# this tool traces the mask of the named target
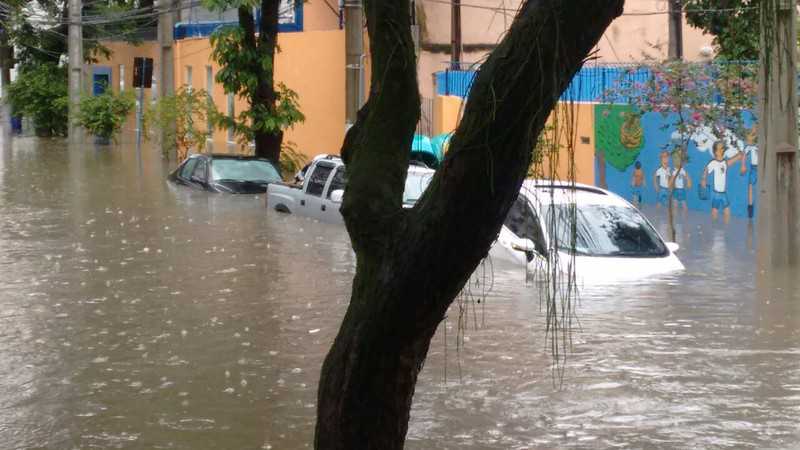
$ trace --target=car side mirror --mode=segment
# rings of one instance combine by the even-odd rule
[[[206,181],[197,176],[193,175],[192,175],[190,179],[190,181],[203,185],[207,184],[206,183]]]
[[[518,251],[527,253],[530,252],[536,252],[535,244],[529,239],[520,239],[511,243],[512,249]]]
[[[666,242],[665,244],[671,253],[673,253],[677,252],[680,248],[679,244],[678,244],[674,242]]]
[[[341,203],[343,199],[344,191],[345,190],[339,189],[332,191],[331,195],[330,196],[330,200],[335,203]]]

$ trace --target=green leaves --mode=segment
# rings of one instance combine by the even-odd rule
[[[688,23],[714,36],[714,42],[718,52],[718,58],[730,61],[753,61],[758,59],[759,52],[760,13],[759,8],[761,0],[684,0],[684,7]]]
[[[626,102],[633,108],[628,114],[643,115],[647,113],[659,113],[662,117],[662,130],[674,128],[684,142],[696,131],[710,127],[718,138],[722,138],[721,130],[728,130],[743,138],[750,131],[745,126],[745,115],[755,107],[757,79],[757,67],[753,64],[742,64],[721,62],[713,63],[696,63],[680,61],[659,62],[653,61],[646,65],[630,69],[605,93],[604,97]],[[634,74],[643,72],[649,73],[647,81],[636,78]],[[605,116],[615,112],[612,108],[601,111]],[[675,143],[667,143],[668,148]]]
[[[256,133],[277,134],[306,119],[299,109],[298,94],[282,83],[273,84],[274,63],[272,49],[258,45],[254,36],[248,36],[243,26],[233,25],[219,28],[211,35],[212,57],[222,67],[215,76],[216,81],[222,84],[226,94],[232,94],[247,99],[250,106],[249,110],[242,112],[235,118],[218,115],[216,123],[221,127],[233,130],[242,146],[252,142]],[[226,0],[212,0],[226,4]]]
[[[145,113],[143,123],[146,130],[152,127],[158,127],[166,131],[164,151],[175,150],[179,161],[191,147],[201,152],[205,145],[206,139],[210,136],[213,127],[209,130],[208,123],[216,124],[219,115],[213,102],[204,90],[190,90],[182,87],[173,95],[159,98],[155,105],[150,107]],[[146,138],[148,133],[144,132]]]
[[[109,88],[102,94],[94,96],[90,95],[82,95],[80,102],[80,111],[78,117],[78,123],[94,135],[104,138],[116,138],[123,124],[136,104],[133,92],[129,91],[118,94]]]
[[[67,73],[65,68],[59,67],[54,64],[41,64],[34,66],[25,67],[20,72],[16,80],[8,86],[8,100],[12,108],[13,114],[30,117],[34,122],[37,134],[46,136],[67,135],[68,111]]]
[[[221,12],[231,9],[236,9],[240,7],[257,8],[260,4],[260,2],[255,0],[203,0],[202,3],[206,8],[212,11]]]

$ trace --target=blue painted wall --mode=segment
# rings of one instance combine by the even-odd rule
[[[671,144],[675,128],[663,128],[664,123],[675,123],[675,116],[665,117],[658,113],[646,113],[641,120],[644,138],[642,147],[638,155],[625,170],[620,170],[608,161],[604,163],[606,188],[624,197],[630,201],[633,197],[632,179],[635,168],[635,161],[640,161],[644,172],[645,186],[642,190],[642,200],[644,204],[658,204],[657,192],[653,185],[653,175],[660,166],[660,156],[662,151],[673,148]],[[689,209],[711,212],[711,195],[702,198],[700,191],[700,181],[707,164],[712,160],[711,150],[701,139],[688,141],[688,162],[683,166],[692,180],[692,188],[687,191],[687,204]],[[740,172],[742,161],[738,161],[729,166],[727,172],[727,194],[730,205],[730,211],[733,216],[747,217],[747,192],[750,175],[750,157],[744,160],[746,172],[743,176]],[[600,160],[596,155],[595,160],[595,183],[602,187]],[[600,122],[606,119],[599,113],[604,105],[597,105],[595,117],[595,130],[600,129]],[[753,125],[753,114],[747,113],[744,119],[746,128]],[[729,145],[726,151],[728,158],[736,155],[738,150]],[[755,209],[757,209],[757,191],[753,189]],[[708,186],[713,184],[712,176],[708,175]]]

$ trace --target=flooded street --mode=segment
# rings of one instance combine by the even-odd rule
[[[22,138],[3,144],[0,160],[0,449],[290,449],[312,447],[318,372],[347,305],[355,263],[344,228],[265,210],[263,196],[231,196],[191,191],[165,182],[169,167],[150,149],[139,164],[130,146],[97,149],[91,144],[69,149],[63,141]],[[687,272],[637,285],[606,286],[581,293],[573,344],[560,381],[552,370],[536,288],[526,284],[523,269],[494,265],[492,290],[485,302],[471,306],[465,346],[457,352],[455,310],[440,328],[417,386],[407,444],[408,449],[719,448],[792,449],[800,445],[800,296],[782,283],[765,284],[754,268],[754,232],[745,220],[713,225],[707,215],[691,212],[678,226],[679,253]],[[646,211],[665,236],[664,211]]]

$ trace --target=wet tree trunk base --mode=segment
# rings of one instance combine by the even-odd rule
[[[622,13],[623,0],[527,0],[502,42],[482,66],[474,81],[462,120],[450,144],[450,151],[422,198],[411,210],[403,209],[402,200],[412,138],[420,113],[414,46],[410,31],[408,0],[368,0],[365,5],[372,63],[370,97],[347,135],[341,152],[347,166],[348,185],[341,209],[358,262],[349,306],[338,334],[322,368],[318,394],[315,448],[320,449],[400,449],[404,446],[415,385],[436,328],[473,271],[488,252],[523,181],[539,134],[560,96],[612,20]]]

